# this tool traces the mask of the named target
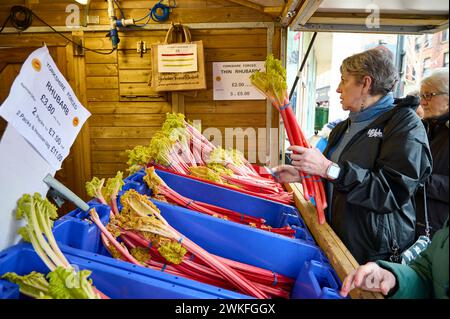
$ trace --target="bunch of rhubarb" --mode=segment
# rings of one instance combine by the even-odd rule
[[[25,241],[30,242],[38,255],[50,271],[46,277],[42,274],[34,272],[24,276],[19,276],[14,273],[7,273],[2,277],[19,285],[20,291],[24,294],[34,298],[59,299],[98,299],[106,297],[96,289],[88,278],[92,272],[87,270],[77,271],[72,267],[58,246],[51,230],[53,225],[53,219],[58,217],[56,207],[47,200],[42,198],[40,194],[36,193],[32,196],[26,193],[18,202],[17,219],[26,219],[27,225],[19,229],[19,233]]]
[[[263,219],[236,212],[219,206],[209,204],[199,201],[195,201],[189,198],[183,196],[171,188],[158,176],[153,167],[150,167],[145,170],[146,174],[143,179],[152,191],[152,195],[155,196],[162,195],[168,202],[176,204],[207,215],[232,221],[238,223],[249,225],[256,228],[276,233],[290,237],[294,237],[296,231],[289,226],[277,228],[273,228],[269,226],[265,225],[265,220]],[[159,197],[154,199],[160,199]]]
[[[279,112],[283,120],[287,135],[292,146],[293,145],[302,146],[307,148],[311,148],[298,123],[289,101],[287,90],[286,75],[286,71],[279,60],[275,59],[273,55],[269,55],[265,62],[265,72],[258,71],[252,74],[250,78],[253,85],[267,97],[272,104]],[[309,201],[313,196],[316,206],[319,223],[321,224],[325,223],[325,217],[324,210],[327,206],[323,184],[319,176],[307,176],[302,172],[300,172],[302,186],[305,200]]]
[[[231,149],[227,150],[215,146],[209,141],[194,127],[184,120],[184,114],[168,114],[166,120],[162,126],[162,130],[154,134],[148,147],[139,146],[127,151],[129,157],[128,164],[130,173],[136,172],[148,163],[162,169],[186,176],[191,175],[215,183],[228,186],[242,192],[287,204],[292,202],[292,194],[286,192],[280,184],[269,178],[262,177],[239,151]],[[207,174],[201,176],[202,172]]]
[[[107,228],[102,224],[95,209],[91,209],[90,214],[91,219],[99,228],[107,240],[105,246],[114,257],[139,265],[161,271],[229,289],[233,289],[258,298],[281,297],[288,298],[290,290],[293,284],[293,280],[273,272],[222,258],[209,253],[175,230],[163,217],[155,205],[145,196],[138,193],[134,190],[129,190],[122,195],[121,199],[122,209],[119,215],[112,215]],[[121,243],[115,238],[120,237]]]

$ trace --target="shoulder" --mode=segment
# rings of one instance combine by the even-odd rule
[[[416,134],[420,133],[420,136],[426,137],[426,131],[424,125],[421,120],[413,109],[409,107],[402,107],[396,106],[389,112],[392,112],[392,116],[386,124],[386,130],[398,133]]]

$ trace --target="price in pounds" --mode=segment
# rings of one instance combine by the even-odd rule
[[[61,137],[54,133],[57,133],[51,128],[49,128],[49,134],[60,147],[61,143]]]
[[[44,93],[41,97],[41,102],[46,110],[52,115],[53,115],[55,111],[55,107],[50,103],[48,103],[49,101],[45,94]]]
[[[230,92],[230,96],[235,97],[235,96],[240,97],[245,97],[250,96],[250,92],[248,91],[240,91],[236,92]]]
[[[50,151],[55,157],[57,161],[62,162],[62,154],[59,153],[55,146],[52,146]]]

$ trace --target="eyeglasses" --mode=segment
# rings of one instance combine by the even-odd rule
[[[427,93],[421,94],[418,96],[422,99],[427,100],[425,101],[430,101],[434,96],[443,95],[448,95],[448,93],[440,92],[436,93]]]

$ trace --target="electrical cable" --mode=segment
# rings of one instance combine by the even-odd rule
[[[23,31],[30,27],[32,23],[33,17],[51,29],[51,30],[75,45],[80,47],[88,51],[103,55],[108,55],[114,52],[117,48],[112,48],[112,50],[108,52],[104,52],[88,48],[78,44],[74,41],[55,29],[50,25],[34,13],[33,11],[26,7],[20,6],[12,6],[9,16],[1,28],[0,33],[1,33],[9,20],[12,26],[20,31]],[[18,14],[20,14],[23,16],[23,20],[18,17]]]
[[[166,21],[168,19],[170,12],[170,7],[161,3],[164,0],[161,0],[159,3],[155,4],[151,10],[151,18],[156,22]],[[162,11],[162,14],[159,14],[160,11]]]
[[[122,16],[122,19],[126,19],[125,15],[117,0],[114,0],[114,1],[120,12]]]

